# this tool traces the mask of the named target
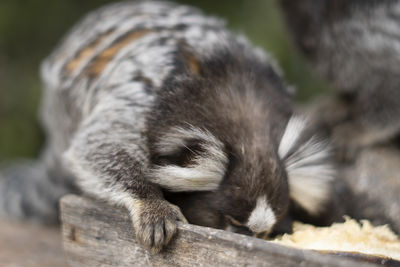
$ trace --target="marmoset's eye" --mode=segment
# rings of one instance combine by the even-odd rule
[[[232,232],[247,235],[253,235],[253,232],[246,226],[245,225],[234,218],[232,216],[226,215],[226,218],[228,222],[228,225],[227,230],[231,231]]]
[[[241,227],[246,227],[245,225],[241,223],[237,220],[232,217],[233,216],[227,215],[226,216],[226,217],[229,223],[234,226]]]
[[[253,235],[252,231],[247,227],[242,224],[230,216],[226,216],[227,221],[228,225],[226,228],[226,230],[232,232],[240,234],[249,235],[249,236]]]
[[[233,216],[226,215],[229,225],[227,228],[229,231],[241,234],[247,235],[251,235],[255,237],[264,239],[268,237],[268,232],[266,231],[258,233],[253,233],[248,227],[241,223],[237,220],[232,217]]]

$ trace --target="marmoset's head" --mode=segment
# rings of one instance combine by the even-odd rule
[[[331,184],[333,177],[333,170],[328,160],[329,153],[327,144],[318,140],[314,137],[302,139],[301,134],[307,125],[302,119],[293,117],[287,124],[279,145],[276,149],[265,146],[236,146],[230,147],[226,145],[209,132],[191,127],[185,130],[180,127],[168,140],[169,144],[175,143],[174,150],[169,150],[167,143],[160,144],[165,155],[158,158],[158,166],[154,171],[154,181],[165,188],[167,200],[181,207],[183,213],[191,223],[206,226],[223,229],[239,233],[266,236],[283,217],[287,210],[290,199],[295,202],[310,214],[317,214],[323,211],[324,205],[330,199]]]
[[[312,214],[320,212],[329,196],[333,171],[328,159],[329,150],[326,143],[320,141],[308,133],[309,128],[305,120],[292,114],[290,97],[282,86],[280,78],[269,68],[261,69],[247,67],[244,69],[228,68],[223,60],[220,68],[215,68],[197,79],[179,80],[179,83],[169,83],[168,87],[162,89],[148,118],[147,133],[151,159],[150,171],[147,175],[148,179],[165,190],[167,199],[181,207],[183,213],[191,223],[239,232],[263,235],[269,233],[277,222],[281,220],[287,211],[290,199],[296,202],[308,212]]]

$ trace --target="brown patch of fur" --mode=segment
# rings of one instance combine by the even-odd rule
[[[191,50],[193,50],[191,48],[186,42],[182,41],[179,45],[179,49],[181,54],[181,57],[184,63],[188,69],[193,74],[198,76],[201,74],[201,70],[200,63],[199,61]]]
[[[188,52],[190,51],[185,51],[184,56],[185,59],[188,65],[191,72],[196,75],[200,75],[201,71],[200,65],[198,60],[197,59],[193,54],[194,53]]]
[[[101,44],[112,32],[112,30],[110,30],[101,35],[78,53],[76,57],[67,63],[64,69],[64,71],[70,74],[75,70],[88,58],[94,54],[95,50],[95,48]]]
[[[98,76],[104,70],[107,65],[112,59],[122,48],[126,46],[134,40],[138,39],[151,32],[151,30],[142,30],[129,33],[123,37],[111,46],[106,49],[93,60],[88,67],[84,73],[89,76],[94,77]]]

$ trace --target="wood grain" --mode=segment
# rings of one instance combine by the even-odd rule
[[[376,266],[367,263],[331,255],[324,255],[317,252],[294,249],[270,243],[266,241],[246,236],[215,229],[186,224],[179,224],[177,236],[166,249],[159,254],[153,255],[136,243],[128,212],[123,209],[110,206],[104,203],[73,195],[67,195],[61,201],[61,213],[64,248],[70,265],[75,266]]]

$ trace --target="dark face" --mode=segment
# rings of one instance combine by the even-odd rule
[[[274,225],[282,219],[286,212],[289,201],[287,180],[285,172],[278,162],[270,159],[262,164],[246,164],[230,159],[230,163],[223,181],[217,190],[213,192],[173,193],[166,193],[165,196],[167,200],[179,206],[190,223],[210,227],[222,229],[238,233],[263,237],[272,231]]]
[[[241,233],[245,232],[263,236],[271,232],[275,224],[280,221],[286,212],[289,201],[288,187],[286,174],[278,159],[270,155],[257,159],[257,155],[252,157],[248,160],[249,153],[241,162],[236,162],[232,168],[227,174],[228,175],[221,185],[217,197],[219,204],[218,206],[225,219],[225,229],[232,231]],[[236,155],[239,160],[241,155]]]

